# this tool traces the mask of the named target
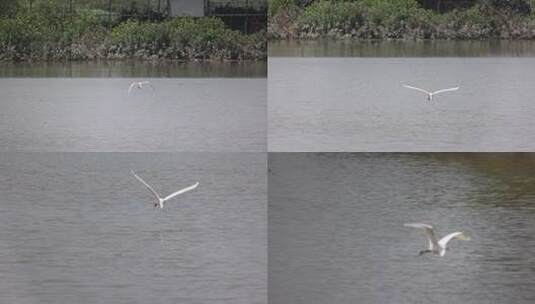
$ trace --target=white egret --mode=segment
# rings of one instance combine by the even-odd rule
[[[428,249],[420,251],[418,255],[422,255],[426,253],[432,253],[440,256],[444,256],[446,251],[448,242],[454,238],[465,240],[470,240],[470,237],[466,235],[462,232],[454,232],[446,235],[439,240],[435,237],[434,231],[432,226],[430,225],[419,223],[408,223],[403,225],[406,227],[411,227],[413,228],[424,229],[425,234],[428,242]]]
[[[162,210],[164,203],[165,203],[172,198],[176,196],[184,193],[194,189],[199,185],[199,181],[193,185],[180,190],[173,193],[163,198],[146,182],[140,177],[132,170],[131,172],[137,180],[141,182],[155,197],[157,201],[154,205],[154,207],[158,207],[159,206]]]
[[[427,99],[430,101],[432,101],[434,95],[440,94],[441,93],[453,91],[456,91],[460,88],[458,87],[444,89],[432,92],[428,91],[424,89],[419,88],[407,85],[403,85],[403,87],[421,92],[427,94]]]
[[[154,88],[152,84],[148,81],[141,81],[139,82],[135,82],[131,83],[131,84],[128,90],[128,92],[129,96],[134,88],[141,89],[145,86],[150,86],[153,91],[154,89]]]

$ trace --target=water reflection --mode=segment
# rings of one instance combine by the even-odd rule
[[[333,40],[325,39],[323,40],[303,40],[271,41],[269,44],[269,56],[296,57],[475,57],[498,56],[535,56],[535,41],[506,41],[498,40],[476,41],[373,41],[351,40]]]
[[[213,63],[191,62],[186,63],[168,62],[117,61],[109,61],[105,62],[101,62],[35,63],[4,63],[0,64],[0,77],[228,77],[241,78],[266,77],[267,73],[267,67],[265,62],[219,62]]]
[[[431,155],[426,155],[426,157],[431,157],[437,160],[459,165],[464,167],[485,178],[485,182],[480,184],[482,191],[479,191],[477,197],[474,202],[485,206],[489,205],[499,207],[532,207],[535,212],[533,201],[535,197],[535,154],[529,153],[494,153],[476,154],[438,153]]]

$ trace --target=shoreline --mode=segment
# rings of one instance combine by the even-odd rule
[[[97,63],[104,62],[131,62],[164,63],[174,63],[178,64],[185,63],[236,63],[259,62],[267,61],[267,46],[252,52],[243,52],[235,56],[231,56],[222,54],[210,54],[206,55],[194,54],[183,56],[179,54],[186,52],[182,50],[159,49],[157,54],[152,54],[143,49],[136,49],[135,54],[115,53],[112,51],[98,52],[97,49],[103,49],[98,46],[90,50],[86,48],[87,51],[83,53],[75,52],[69,48],[62,47],[50,48],[48,54],[44,55],[38,55],[34,54],[28,55],[22,54],[15,51],[0,51],[0,63],[58,63],[81,62],[93,62]]]
[[[484,40],[381,40],[347,39],[322,38],[313,40],[309,39],[298,39],[270,40],[268,56],[273,57],[535,57],[535,40],[498,40],[494,39]]]
[[[67,59],[63,58],[51,59],[33,58],[20,60],[0,59],[0,65],[5,64],[15,64],[19,63],[32,64],[59,64],[82,63],[93,63],[97,64],[104,63],[102,64],[111,63],[135,63],[158,64],[170,63],[173,64],[238,64],[259,63],[267,61],[267,56],[262,56],[262,57],[251,59],[190,59],[181,59],[159,58],[140,58],[136,57],[116,58],[102,58],[80,59]]]
[[[224,62],[217,61],[213,62],[193,61],[182,62],[170,61],[150,61],[128,60],[122,60],[118,61],[74,61],[24,62],[0,62],[0,77],[87,77],[182,77],[196,77],[200,78],[209,77],[252,78],[265,78],[267,75],[267,64],[263,61],[236,61],[232,62],[228,61]]]

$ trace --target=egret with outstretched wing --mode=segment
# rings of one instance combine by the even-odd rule
[[[419,88],[412,86],[407,85],[403,85],[403,87],[421,92],[427,94],[427,99],[430,101],[432,101],[434,95],[435,95],[447,92],[456,91],[460,88],[458,87],[444,89],[432,92],[428,91],[424,89]]]
[[[418,255],[422,255],[426,253],[432,253],[440,256],[444,256],[447,248],[447,244],[453,239],[455,238],[463,240],[470,240],[470,237],[466,235],[462,232],[454,232],[447,235],[438,240],[437,239],[434,233],[433,227],[430,225],[419,223],[408,223],[403,225],[406,227],[410,227],[419,229],[423,229],[427,239],[428,243],[428,249],[420,251]]]
[[[198,182],[193,185],[177,191],[163,198],[146,182],[140,177],[132,170],[131,172],[137,180],[141,182],[155,197],[157,201],[154,205],[154,207],[158,207],[163,208],[164,203],[165,203],[172,198],[179,195],[192,190],[196,188],[199,184],[199,182]]]
[[[150,86],[153,91],[154,89],[154,88],[150,81],[142,81],[138,82],[135,82],[131,83],[131,84],[128,90],[128,92],[129,96],[134,88],[141,89],[144,87],[142,86]]]

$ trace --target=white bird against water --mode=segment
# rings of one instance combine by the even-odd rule
[[[165,203],[172,198],[179,195],[194,189],[199,185],[199,181],[193,185],[180,190],[173,193],[163,198],[146,182],[140,177],[132,170],[131,172],[137,180],[141,182],[155,197],[157,201],[154,205],[154,207],[158,207],[163,208],[164,203]]]
[[[430,101],[432,101],[434,95],[440,94],[446,92],[456,91],[460,88],[458,87],[444,89],[432,92],[428,91],[424,89],[419,88],[407,85],[403,85],[403,87],[421,92],[427,94],[427,99]]]
[[[154,89],[154,88],[152,84],[148,81],[141,81],[139,82],[135,82],[131,83],[131,84],[128,90],[128,92],[129,96],[134,88],[141,89],[145,86],[150,86],[153,91]]]
[[[425,229],[424,230],[428,243],[428,249],[420,251],[418,255],[422,255],[426,253],[432,253],[440,256],[444,256],[446,251],[448,242],[454,238],[462,240],[470,240],[470,237],[466,235],[462,232],[454,232],[446,235],[439,240],[435,237],[434,231],[432,226],[430,225],[419,223],[408,223],[403,225],[406,227],[409,227],[421,229]]]

